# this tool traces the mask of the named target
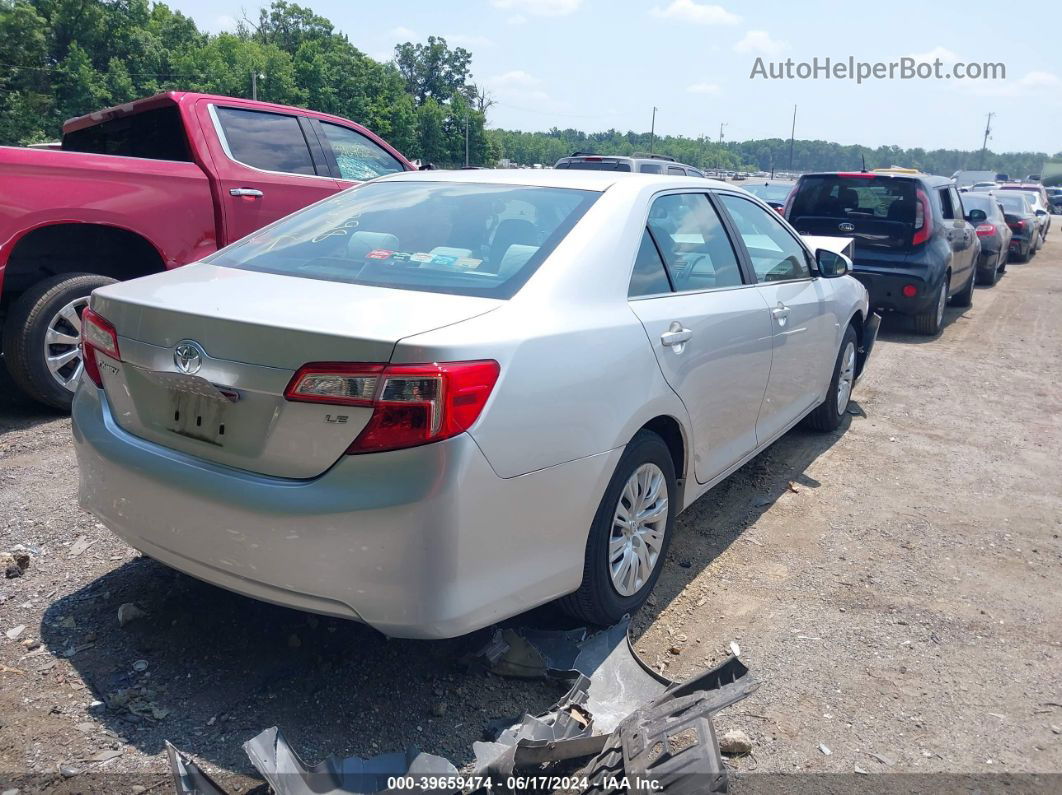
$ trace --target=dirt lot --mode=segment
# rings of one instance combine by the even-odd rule
[[[670,561],[651,606],[637,617],[638,646],[648,660],[678,678],[722,657],[732,640],[763,685],[755,695],[718,716],[720,729],[742,728],[755,742],[753,755],[732,762],[739,772],[1062,772],[1062,249],[1057,228],[1047,246],[1029,265],[1013,265],[997,287],[977,290],[972,310],[949,310],[947,327],[936,341],[912,336],[898,323],[887,323],[846,427],[828,437],[795,430],[681,516]],[[98,773],[158,774],[166,770],[163,741],[170,738],[234,790],[256,785],[240,744],[263,728],[278,724],[305,758],[400,749],[410,742],[464,764],[487,719],[545,708],[562,690],[557,684],[517,682],[462,671],[457,659],[483,641],[483,635],[435,643],[388,640],[368,628],[253,602],[194,581],[138,556],[76,507],[77,478],[68,421],[18,401],[0,386],[0,551],[20,544],[34,551],[31,565],[22,578],[0,580],[0,633],[25,625],[20,637],[0,639],[0,780],[32,773],[23,790],[64,780],[68,789]],[[149,615],[119,628],[118,608],[133,601]],[[560,620],[548,607],[525,619],[545,624]],[[113,791],[129,791],[133,778],[110,779]]]

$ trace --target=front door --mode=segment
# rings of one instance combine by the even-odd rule
[[[771,316],[760,295],[743,273],[728,235],[705,193],[672,193],[654,199],[630,289],[630,306],[644,326],[666,380],[683,402],[691,420],[695,480],[706,483],[727,470],[756,448],[756,422],[771,366]]]
[[[239,239],[270,223],[339,191],[342,186],[329,174],[329,167],[320,155],[321,147],[308,124],[302,123],[297,115],[263,111],[244,107],[216,104],[203,99],[200,118],[206,118],[217,134],[220,151],[213,153],[226,244]],[[311,156],[311,143],[318,157]]]
[[[803,243],[779,220],[777,214],[748,199],[730,194],[719,194],[719,198],[729,215],[749,257],[758,285],[757,289],[768,306],[772,321],[773,353],[770,377],[757,425],[757,436],[761,444],[780,434],[821,401],[826,391],[835,361],[839,322],[820,279],[813,278],[810,255]]]

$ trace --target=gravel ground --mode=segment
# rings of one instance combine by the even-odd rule
[[[845,428],[830,436],[795,430],[695,504],[679,520],[667,568],[650,606],[636,617],[637,646],[647,660],[677,679],[722,658],[733,640],[762,686],[752,697],[717,716],[719,729],[742,728],[754,740],[753,754],[731,762],[739,772],[1062,773],[1062,419],[1062,231],[1030,264],[1012,265],[997,288],[977,290],[972,310],[950,310],[940,339],[913,337],[900,322],[887,322]],[[65,792],[93,787],[128,792],[134,783],[166,789],[164,739],[191,753],[226,786],[241,792],[258,786],[240,744],[264,728],[278,724],[305,759],[396,750],[412,743],[466,765],[488,719],[544,709],[563,691],[556,683],[516,682],[461,670],[460,657],[483,643],[484,633],[445,642],[392,641],[362,626],[258,603],[174,573],[127,548],[76,506],[76,470],[68,420],[24,403],[0,380],[0,550],[28,547],[33,559],[22,578],[0,579],[0,632],[19,636],[0,636],[0,778]],[[135,603],[147,615],[120,628],[117,614],[123,603]],[[555,611],[546,607],[522,619],[542,626],[562,623]]]

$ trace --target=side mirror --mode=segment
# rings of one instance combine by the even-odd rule
[[[820,275],[826,278],[835,278],[843,276],[849,273],[852,269],[852,262],[847,256],[825,249],[817,249],[815,253],[816,261]]]
[[[987,220],[987,215],[983,210],[977,209],[973,209],[968,213],[967,219],[970,223],[975,225],[983,223]]]
[[[1035,212],[1037,216],[1041,216],[1048,215],[1046,211],[1042,209],[1036,209]]]

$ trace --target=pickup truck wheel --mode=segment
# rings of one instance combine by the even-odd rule
[[[823,402],[807,415],[806,424],[814,430],[825,432],[835,431],[841,424],[849,404],[856,374],[857,358],[857,336],[854,328],[849,324],[842,341],[827,394]]]
[[[640,607],[649,596],[661,572],[667,555],[678,505],[676,477],[671,452],[662,438],[653,432],[643,430],[638,433],[627,446],[601,501],[590,529],[585,555],[583,580],[578,590],[560,600],[560,607],[571,616],[596,625],[609,626]]]
[[[922,335],[935,336],[940,333],[943,325],[944,308],[947,302],[948,278],[946,273],[941,284],[935,305],[931,308],[913,318],[915,330]]]
[[[973,302],[973,296],[975,288],[976,274],[976,267],[971,268],[971,274],[968,282],[961,291],[952,297],[952,305],[958,307],[966,308],[971,306]]]
[[[57,409],[68,411],[83,368],[80,349],[81,331],[81,316],[92,290],[117,281],[108,277],[84,273],[58,275],[35,284],[21,295],[11,307],[3,330],[3,349],[6,366],[15,384],[32,398]]]

